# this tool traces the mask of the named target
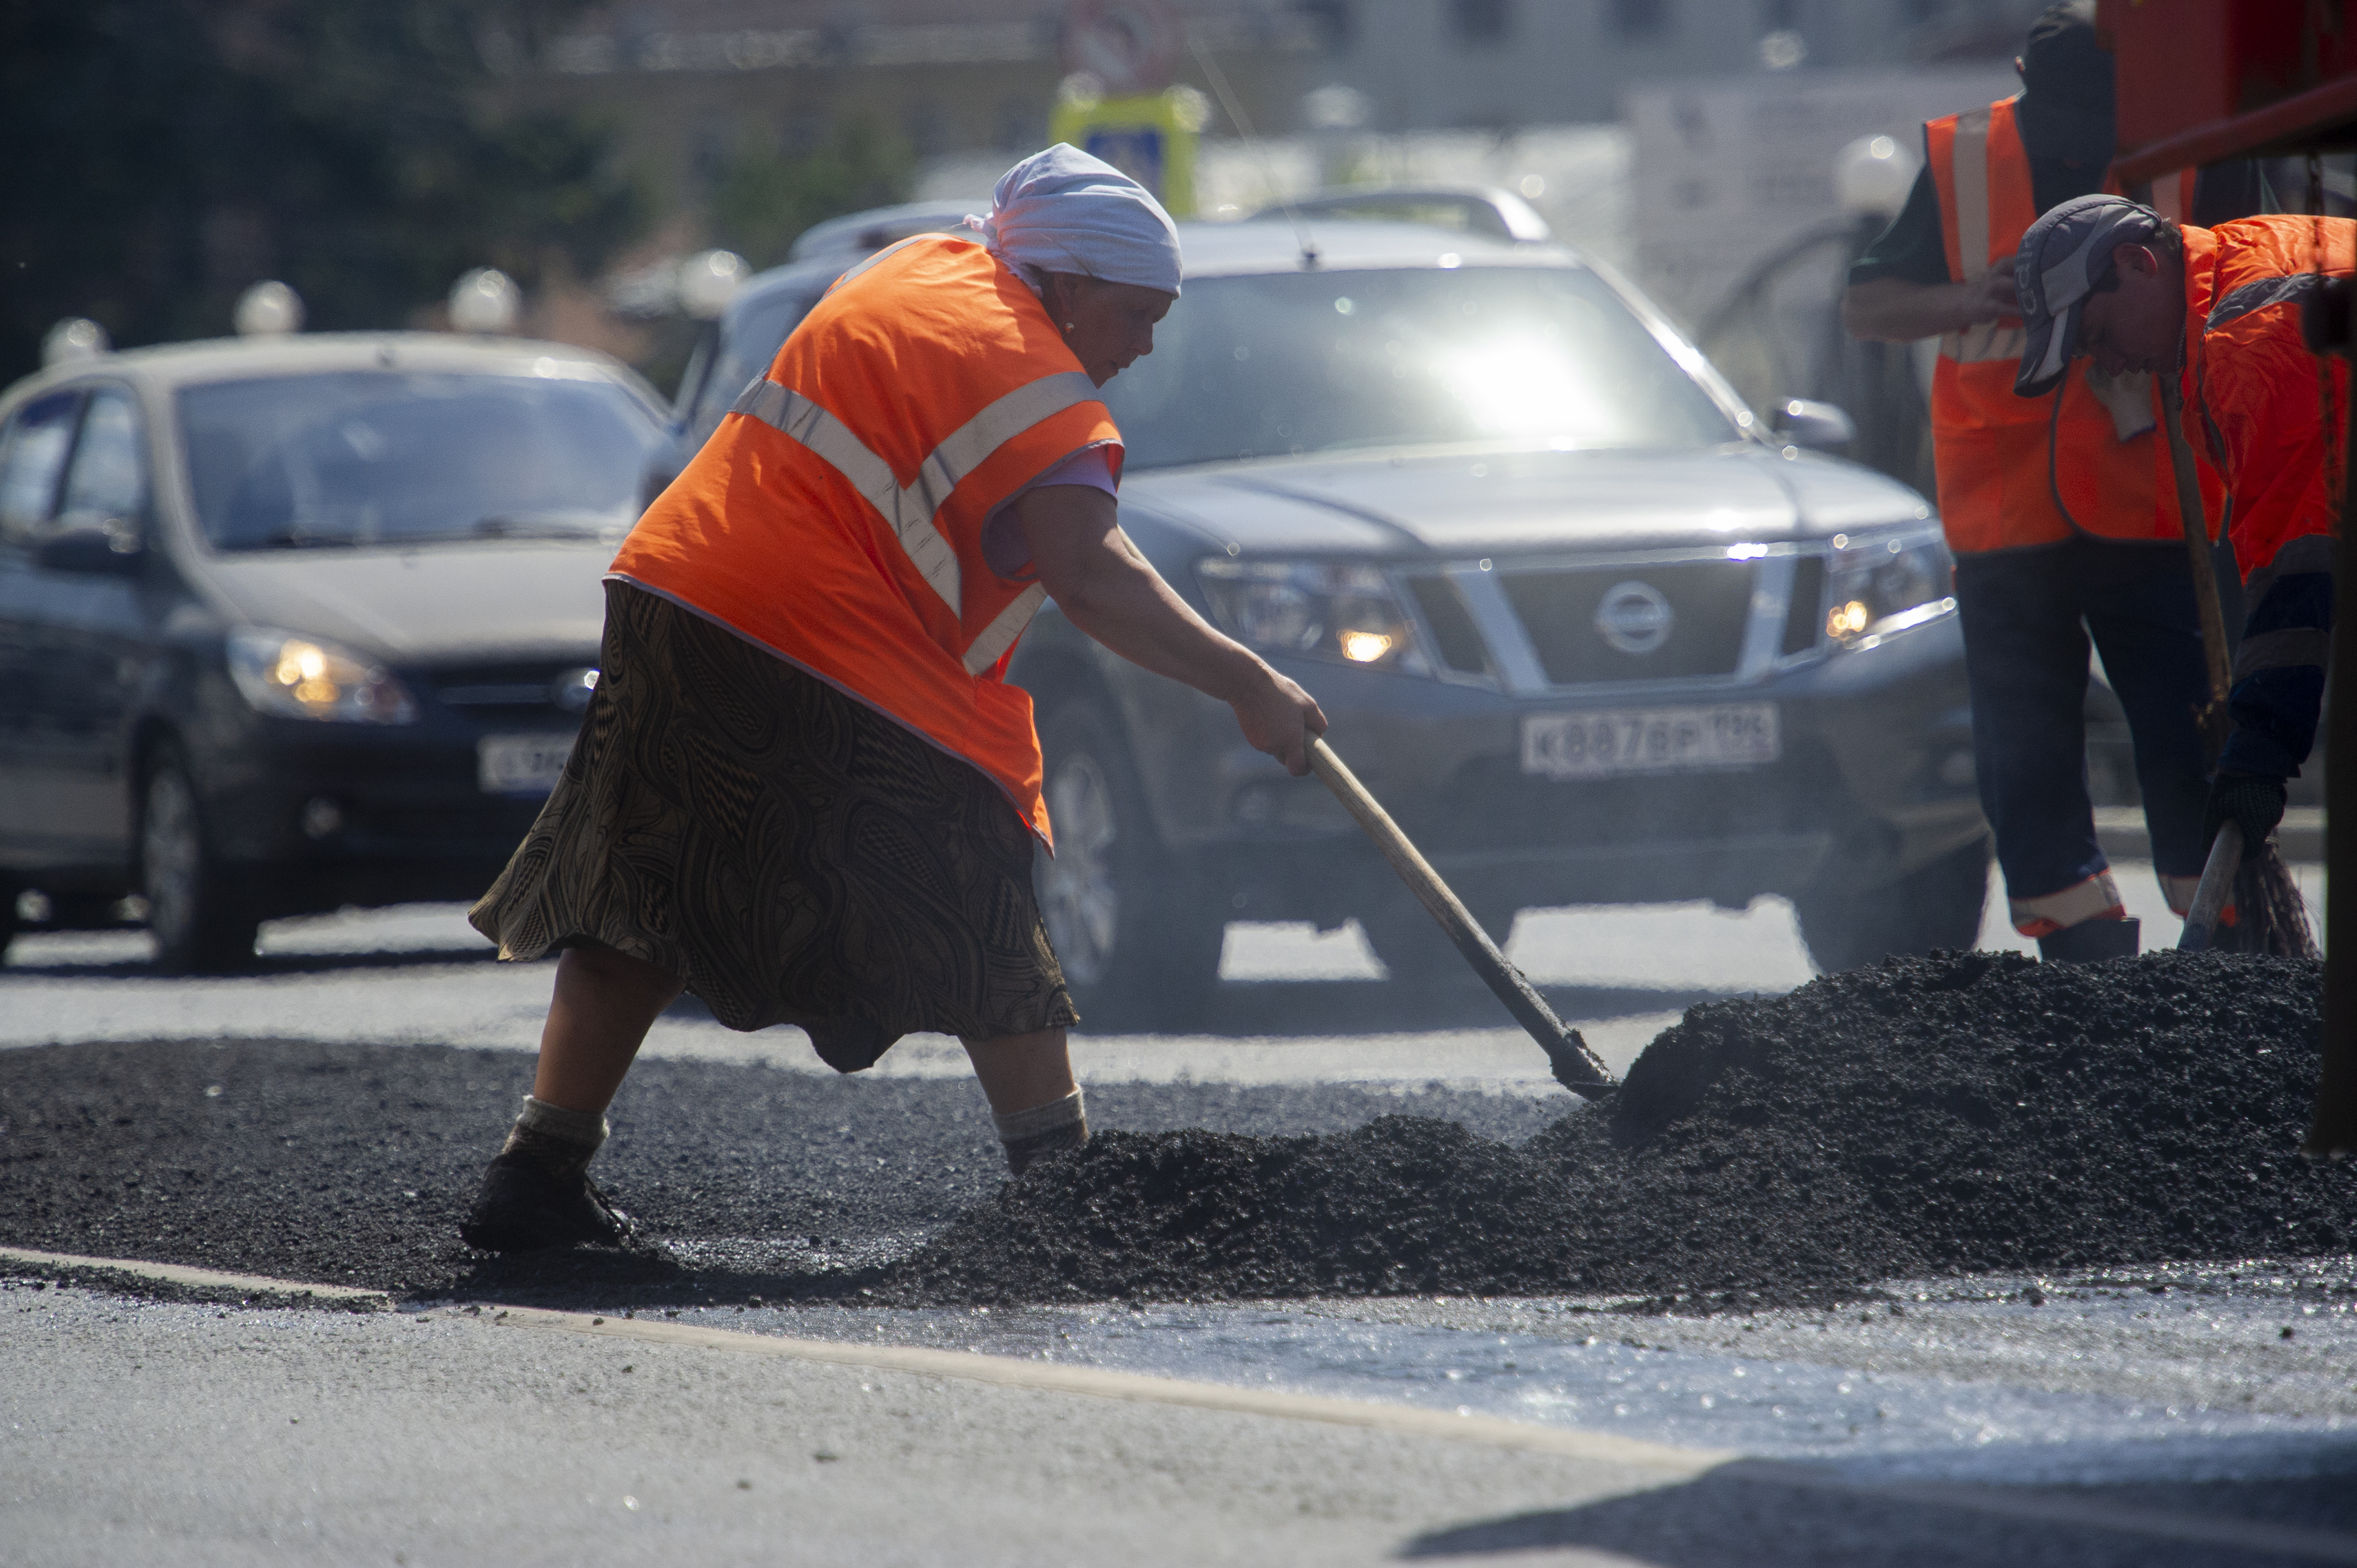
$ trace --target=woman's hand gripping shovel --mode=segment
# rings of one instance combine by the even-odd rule
[[[1320,736],[1308,740],[1309,765],[1363,828],[1400,875],[1494,993],[1547,1054],[1555,1078],[1570,1090],[1592,1100],[1607,1097],[1620,1086],[1603,1063],[1586,1045],[1578,1031],[1565,1026],[1523,974],[1506,958],[1379,803]]]

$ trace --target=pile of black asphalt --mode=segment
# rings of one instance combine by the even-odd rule
[[[2357,1234],[2357,1168],[2310,1168],[2296,1155],[2317,1075],[2321,966],[2288,961],[2169,953],[2079,968],[1986,952],[1900,960],[1819,980],[1781,998],[1700,1004],[1650,1045],[1606,1107],[1568,1115],[1518,1147],[1437,1121],[1393,1116],[1337,1137],[1265,1139],[1199,1132],[1107,1137],[1042,1166],[962,1219],[896,1270],[888,1288],[899,1303],[1394,1294],[1606,1294],[1701,1308],[1841,1297],[1878,1280],[2152,1262],[2341,1253]]]
[[[1982,952],[1902,960],[1819,980],[1781,998],[1698,1004],[1648,1048],[1610,1101],[1355,1088],[1112,1084],[1091,1089],[1094,1142],[1006,1182],[982,1101],[970,1080],[833,1078],[762,1067],[654,1058],[632,1072],[597,1176],[642,1227],[632,1246],[491,1259],[457,1241],[456,1221],[529,1078],[522,1053],[271,1041],[79,1045],[0,1053],[0,1243],[381,1288],[411,1296],[620,1306],[827,1299],[901,1305],[1381,1294],[1610,1294],[1684,1309],[1839,1298],[1889,1278],[2343,1252],[2357,1242],[2357,1167],[2309,1167],[2295,1154],[2316,1076],[2321,967],[2290,961],[2170,953],[2079,968]]]

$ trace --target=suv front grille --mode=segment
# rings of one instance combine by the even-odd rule
[[[1741,659],[1751,599],[1755,562],[1721,559],[1568,570],[1508,572],[1501,584],[1550,683],[1560,686],[1607,682],[1731,676]]]

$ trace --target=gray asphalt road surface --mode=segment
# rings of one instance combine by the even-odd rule
[[[0,1288],[0,1356],[8,1366],[0,1529],[12,1561],[29,1564],[364,1563],[916,1564],[1512,1562],[1717,1568],[1766,1563],[2193,1566],[2357,1560],[2357,1536],[2084,1489],[1859,1484],[1830,1472],[1496,1423],[1297,1403],[1141,1379],[1075,1392],[1060,1369],[914,1369],[875,1349],[876,1365],[765,1353],[756,1336],[686,1336],[671,1325],[474,1315],[262,1311],[122,1302],[77,1290]]]

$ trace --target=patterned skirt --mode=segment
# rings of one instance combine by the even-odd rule
[[[845,1073],[870,1067],[900,1035],[925,1030],[983,1039],[1078,1022],[1034,898],[1031,837],[1003,791],[980,771],[791,663],[654,593],[609,581],[599,682],[562,779],[503,873],[469,914],[504,959],[530,960],[575,942],[594,941],[668,970],[732,1029],[801,1025],[826,1062]]]

